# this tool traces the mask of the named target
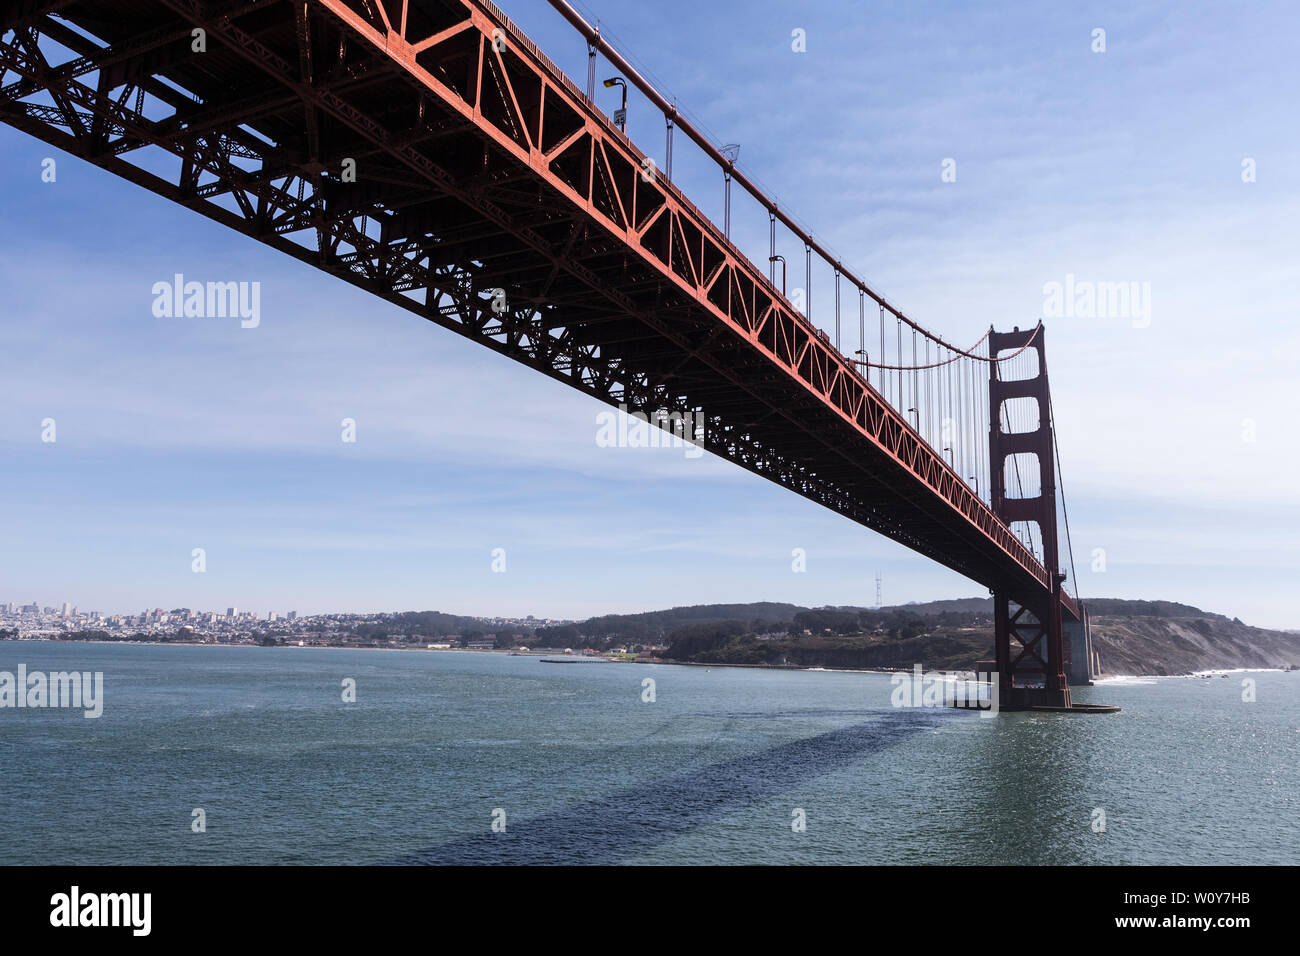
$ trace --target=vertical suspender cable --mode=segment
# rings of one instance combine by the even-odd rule
[[[895,409],[902,412],[904,407],[902,404],[902,373],[901,368],[895,372],[895,391],[896,395],[895,402]],[[901,319],[896,318],[896,359],[894,364],[901,367],[902,365],[901,338]]]
[[[860,339],[859,343],[863,361],[867,361],[868,358],[865,340],[865,293],[860,290],[860,310],[859,325]],[[863,375],[869,386],[869,367],[867,367],[866,374]]]
[[[841,305],[840,298],[840,271],[836,269],[834,275],[835,320],[835,346],[837,353],[841,351],[841,328],[840,309]]]
[[[1080,600],[1078,581],[1075,570],[1067,507],[1060,464],[1059,444],[1056,439],[1054,410],[1052,406],[1050,387],[1050,383],[1047,383],[1049,398],[1049,420],[1052,431],[1054,454],[1057,473],[1057,488],[1060,493],[1060,497],[1066,533],[1067,545],[1070,560],[1071,580],[1075,599]]]
[[[982,474],[984,479],[984,493],[986,500],[991,487],[991,482],[989,454],[989,436],[991,427],[988,420],[990,381],[991,370],[986,366],[983,370],[981,393],[979,397],[979,404],[983,426],[980,438],[980,445],[984,463]]]
[[[954,443],[953,434],[953,420],[951,394],[952,362],[948,361],[944,367],[945,417],[943,442],[949,450],[949,462],[951,466],[952,453],[951,449]],[[951,360],[951,349],[948,349],[949,356]]]
[[[666,117],[666,126],[665,169],[668,179],[672,180],[673,146],[673,137],[674,125],[672,115]],[[775,218],[773,215],[773,229],[774,227]]]
[[[984,425],[987,401],[987,390],[983,387],[985,371],[984,366],[980,363],[976,363],[976,382],[973,391],[973,397],[977,426],[975,438],[976,442],[976,457],[977,493],[983,496],[983,490],[987,488],[987,482],[984,469],[987,447],[987,436]]]
[[[812,301],[811,278],[811,246],[806,244],[806,277],[805,300],[805,316],[811,323],[812,319]]]
[[[918,373],[916,369],[917,363],[917,350],[916,329],[912,330],[912,364],[913,368],[911,385],[912,395],[910,407],[917,410],[915,414],[913,423],[919,433],[920,431],[920,404],[917,392]]]
[[[882,365],[886,364],[885,355],[885,327],[884,308],[882,304],[879,311],[880,319],[880,347],[879,360]],[[883,396],[887,397],[886,377],[886,370],[882,367],[880,371],[880,391]]]
[[[978,407],[975,400],[976,388],[976,379],[978,375],[977,363],[972,358],[969,375],[969,400],[971,404],[971,476],[969,480],[973,485],[978,483],[977,477],[979,473],[978,418]]]
[[[923,398],[923,412],[924,434],[928,443],[933,445],[932,414],[932,407],[930,403],[930,377],[933,373],[933,369],[925,369],[921,378]],[[930,341],[928,337],[923,337],[925,366],[930,365],[929,359]]]
[[[964,381],[965,359],[963,356],[957,364],[957,389],[958,411],[960,419],[960,426],[959,430],[960,438],[958,445],[959,476],[964,482],[966,479],[965,474],[966,470],[965,465],[966,451],[965,447],[966,435],[966,425],[965,421],[966,409],[966,404],[964,400]]]
[[[975,415],[975,456],[976,494],[982,499],[982,494],[985,483],[983,475],[983,453],[982,428],[983,414],[979,398],[980,388],[983,372],[979,362],[975,364],[976,378],[972,392],[973,408]]]

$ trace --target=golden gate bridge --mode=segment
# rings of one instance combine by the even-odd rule
[[[949,342],[915,322],[855,275],[737,166],[735,148],[717,147],[565,0],[549,0],[587,44],[588,82],[584,92],[489,0],[11,0],[0,4],[0,120],[605,402],[650,416],[664,428],[691,421],[689,440],[987,586],[994,596],[996,665],[1003,708],[1072,708],[1069,684],[1087,682],[1093,663],[1084,608],[1066,585],[1058,543],[1059,477],[1043,327],[986,332],[971,346]],[[625,134],[626,109],[610,118],[595,105],[596,69],[601,56],[620,73],[606,85],[634,86],[664,115],[664,155],[658,164]],[[722,173],[725,212],[719,228],[671,178],[675,131],[687,137]],[[758,266],[731,239],[732,182],[768,214],[767,267]],[[830,332],[812,322],[813,264],[833,274],[834,308]],[[792,244],[804,252],[803,306],[787,296],[784,254]]]

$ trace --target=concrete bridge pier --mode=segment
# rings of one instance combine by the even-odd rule
[[[1097,676],[1096,662],[1097,656],[1092,645],[1088,615],[1085,606],[1080,602],[1080,621],[1065,619],[1063,628],[1066,651],[1066,675],[1070,686],[1092,686],[1093,678]]]

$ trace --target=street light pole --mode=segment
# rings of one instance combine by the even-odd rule
[[[773,255],[768,258],[770,263],[780,262],[782,267],[782,284],[781,289],[783,298],[786,296],[786,261],[784,257],[780,255]]]
[[[622,99],[621,108],[615,112],[613,119],[615,124],[622,132],[626,133],[627,98],[627,82],[621,77],[613,77],[605,80],[603,84],[605,88],[611,88],[618,86],[622,88]]]
[[[737,160],[740,147],[739,144],[730,144],[722,147],[721,151],[728,163],[724,168],[724,189],[725,193],[724,204],[724,236],[729,239],[730,235],[730,217],[731,203],[730,199],[731,189],[732,171]]]

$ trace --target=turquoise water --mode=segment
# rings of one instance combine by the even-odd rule
[[[591,862],[595,863],[1296,864],[1300,854],[1300,672],[1132,682],[1076,690],[1076,699],[1119,704],[1118,716],[1011,714],[989,719],[967,712],[893,709],[884,675],[594,663],[554,666],[534,658],[472,653],[0,642],[0,669],[103,671],[104,716],[86,720],[79,710],[0,709],[0,864]],[[1255,702],[1242,702],[1242,677],[1257,681]],[[343,679],[356,680],[356,703],[342,701]],[[205,811],[206,833],[191,832],[195,808]],[[655,679],[655,702],[641,700],[646,677]],[[492,832],[494,811],[504,811],[505,833]],[[1105,811],[1105,832],[1093,832],[1097,809]],[[807,829],[791,829],[799,809]]]

